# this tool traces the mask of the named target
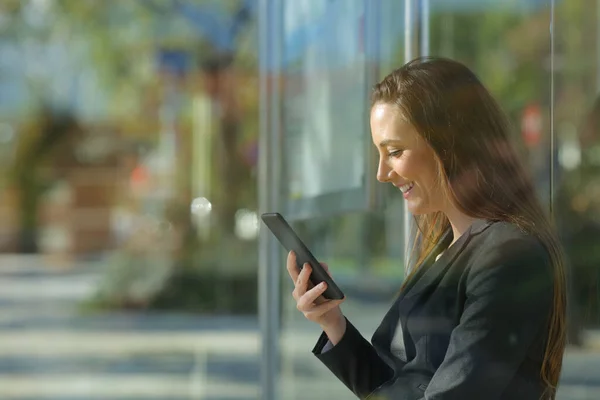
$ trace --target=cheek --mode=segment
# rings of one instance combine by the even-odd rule
[[[431,186],[438,178],[438,166],[435,157],[431,151],[425,151],[419,155],[418,160],[418,168],[420,177],[427,185]]]
[[[432,188],[438,179],[437,165],[434,159],[426,154],[406,154],[395,160],[391,166],[396,174],[407,180],[415,181],[426,188]]]
[[[427,163],[427,166],[424,166],[424,170],[426,171],[426,175],[429,182],[429,183],[433,185],[433,183],[438,181],[438,174],[439,176],[437,163],[433,160],[432,160]]]
[[[402,177],[409,180],[420,180],[423,174],[427,167],[422,158],[420,158],[414,154],[405,154],[398,158],[393,161],[393,168],[396,173]]]
[[[401,157],[400,158],[394,159],[391,166],[396,174],[406,179],[410,179],[413,174],[414,167],[411,163],[409,158]]]

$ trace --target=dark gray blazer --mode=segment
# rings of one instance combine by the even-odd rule
[[[452,238],[450,231],[405,286],[372,337],[372,345],[348,321],[345,333],[339,344],[322,353],[328,339],[323,333],[312,352],[360,399],[447,400],[540,399],[544,389],[540,374],[553,298],[553,272],[548,253],[539,240],[506,222],[478,221],[435,261],[436,256],[446,249]]]

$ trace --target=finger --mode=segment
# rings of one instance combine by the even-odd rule
[[[312,271],[310,266],[307,262],[299,273],[295,283],[295,287],[293,295],[296,300],[300,298],[307,292],[307,288],[310,275]]]
[[[311,289],[307,291],[301,296],[297,299],[297,308],[301,311],[306,312],[313,308],[316,301],[324,292],[327,288],[326,282],[322,282]]]
[[[314,320],[318,318],[329,311],[338,306],[345,300],[343,299],[339,300],[331,300],[316,306],[315,306],[309,311],[304,312],[305,317],[310,320]]]
[[[297,281],[298,277],[299,274],[297,264],[295,252],[291,251],[288,253],[286,266],[289,274],[291,278],[294,283]]]

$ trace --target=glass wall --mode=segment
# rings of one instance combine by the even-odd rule
[[[315,137],[325,139],[319,129],[335,135],[331,143],[309,138],[318,151],[311,151],[309,159],[296,165],[310,170],[313,157],[322,158],[334,164],[336,169],[332,174],[322,174],[332,169],[320,167],[317,173],[322,179],[334,179],[336,184],[345,183],[343,178],[356,175],[356,168],[361,167],[365,148],[372,152],[368,130],[368,90],[380,71],[394,64],[403,51],[402,32],[403,3],[394,1],[380,1],[377,7],[366,1],[343,2],[284,1],[284,43],[293,48],[282,47],[286,64],[282,67],[285,84],[282,100],[284,121],[282,129],[284,157],[297,148],[295,139],[285,142],[289,135],[295,137],[295,125],[287,123],[291,113],[313,127]],[[401,199],[389,197],[385,187],[378,190],[382,206],[370,211],[330,212],[330,216],[320,215],[316,218],[303,219],[294,224],[299,233],[318,258],[326,260],[336,279],[348,298],[344,305],[345,312],[366,336],[370,336],[387,310],[403,279],[404,263],[404,217]],[[281,280],[282,292],[281,330],[280,334],[281,366],[276,399],[306,399],[306,389],[310,387],[310,399],[351,398],[348,390],[333,379],[331,373],[317,361],[310,351],[318,335],[313,324],[305,320],[288,296],[293,287],[286,273]],[[304,97],[311,88],[315,89],[310,97]],[[290,170],[285,171],[291,174],[307,171]],[[292,180],[283,184],[295,187]],[[298,80],[298,71],[302,71],[302,79]],[[362,100],[350,98],[362,95]],[[373,176],[375,168],[367,170]],[[326,185],[335,191],[336,185]],[[308,111],[308,120],[302,113]],[[328,100],[326,105],[319,103]]]
[[[578,0],[500,3],[456,9],[446,2],[433,2],[431,9],[431,53],[458,59],[473,67],[512,119],[515,130],[515,138],[519,141],[542,200],[547,204],[555,219],[567,254],[571,275],[571,317],[569,333],[571,345],[567,350],[559,395],[561,399],[596,398],[600,393],[595,387],[600,377],[592,365],[600,360],[597,338],[600,292],[598,285],[600,229],[596,193],[598,186],[597,161],[594,157],[600,138],[594,107],[598,93],[599,66],[597,49],[600,44],[598,3]]]
[[[352,1],[353,12],[328,19],[328,30],[313,30],[312,40],[325,39],[329,30],[345,34],[335,50],[345,54],[361,46],[361,36],[347,31],[353,26],[360,31],[360,7],[377,20],[376,34],[366,42],[377,48],[375,64],[379,79],[405,62],[405,54],[444,56],[462,61],[473,69],[498,100],[513,122],[514,137],[535,181],[539,196],[555,218],[568,258],[571,290],[569,340],[558,399],[594,399],[600,397],[600,375],[595,367],[600,360],[599,324],[600,306],[600,185],[600,103],[597,99],[600,87],[600,5],[595,1],[576,0],[562,1],[516,1],[506,2],[455,0],[445,1],[381,1],[374,2]],[[404,214],[402,200],[382,186],[380,192],[385,201],[377,208],[297,221],[295,226],[319,259],[328,262],[333,275],[348,296],[342,311],[369,340],[402,283],[405,238],[403,228]],[[281,367],[277,399],[305,399],[310,389],[310,399],[352,398],[351,394],[310,352],[321,331],[298,312],[291,296],[292,284],[286,275],[281,282],[282,302],[280,340]],[[331,127],[358,118],[351,107],[340,109],[347,96],[360,94],[349,91],[360,77],[360,71],[348,69],[351,63],[341,56],[336,61],[357,77],[340,74],[332,64],[313,77],[316,83],[324,76],[336,76],[329,83],[327,99],[340,100],[339,108],[329,108],[326,115]],[[292,14],[301,19],[299,7],[326,18],[322,2],[291,2],[284,2],[284,15]],[[358,120],[344,131],[345,140],[355,143],[370,142],[369,132]],[[306,52],[295,49],[296,64],[281,68],[285,77],[294,79],[296,66],[311,59]],[[351,174],[354,158],[348,153],[340,164]],[[295,105],[298,97],[283,95],[284,108]],[[284,142],[288,127],[284,124],[282,130]],[[368,110],[362,110],[361,118],[367,118]],[[405,9],[413,13],[405,19]],[[303,81],[310,80],[311,76],[303,75]],[[337,1],[329,1],[329,6],[334,7]],[[344,86],[344,79],[353,80]]]
[[[570,332],[574,346],[569,351],[563,376],[565,398],[585,398],[580,393],[586,393],[587,398],[595,398],[600,395],[600,391],[591,389],[599,380],[600,374],[593,366],[600,358],[599,348],[600,308],[600,185],[600,31],[600,1],[565,1],[556,3],[555,22],[554,83],[554,123],[557,171],[554,192],[555,198],[554,209],[558,224],[569,259],[572,273],[572,319]]]

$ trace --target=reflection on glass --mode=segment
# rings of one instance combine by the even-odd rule
[[[364,32],[365,6],[362,2],[346,2],[337,0],[322,3],[311,1],[285,1],[284,14],[284,39],[285,87],[283,121],[286,142],[283,159],[288,173],[289,198],[294,199],[319,196],[327,193],[357,188],[363,184],[364,168],[364,134],[358,127],[365,126],[365,63]]]
[[[598,32],[599,6],[595,1],[549,1],[500,2],[477,1],[430,1],[429,39],[428,48],[431,55],[450,57],[463,62],[474,70],[507,112],[513,124],[516,141],[524,144],[519,150],[526,159],[540,196],[555,218],[571,267],[571,321],[569,327],[569,341],[558,399],[589,399],[598,397],[596,369],[600,316],[600,261],[597,243],[600,239],[600,208],[597,203],[597,168],[600,160],[597,109],[600,77]],[[318,257],[328,262],[350,298],[344,309],[367,338],[386,309],[402,279],[402,240],[400,204],[388,204],[385,211],[366,214],[354,214],[310,220],[297,224]],[[307,353],[319,334],[298,316],[284,288],[284,325],[282,329],[282,398],[303,398],[306,381],[319,385],[314,398],[351,398],[350,394]],[[377,6],[381,9],[380,64],[381,76],[403,63],[404,2],[379,1]],[[286,97],[284,101],[291,104],[298,99]],[[550,30],[552,16],[555,24]]]

